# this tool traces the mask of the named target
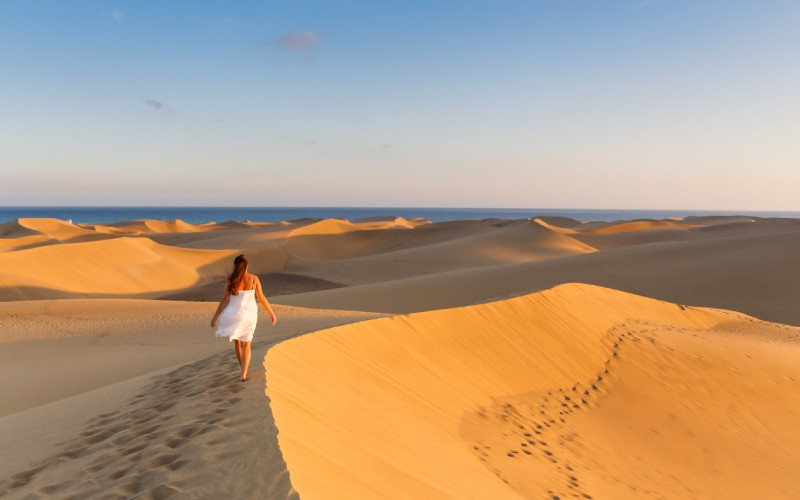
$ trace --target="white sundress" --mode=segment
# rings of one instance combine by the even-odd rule
[[[217,337],[226,337],[231,341],[236,340],[248,342],[252,341],[256,326],[258,314],[258,307],[255,298],[255,289],[239,291],[237,295],[230,294],[228,303],[219,318],[216,334]]]

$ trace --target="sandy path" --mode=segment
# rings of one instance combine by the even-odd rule
[[[87,498],[122,497],[162,498],[173,493],[194,497],[291,498],[291,487],[275,438],[276,433],[264,389],[264,371],[261,361],[269,348],[284,339],[329,326],[376,317],[372,314],[312,310],[275,306],[280,321],[274,328],[261,320],[253,346],[250,381],[238,382],[238,367],[230,343],[213,337],[213,330],[206,324],[215,305],[196,303],[168,303],[157,301],[81,301],[54,301],[49,304],[17,303],[3,304],[5,312],[15,318],[9,337],[34,329],[51,340],[10,341],[3,344],[3,362],[17,363],[14,368],[24,369],[32,359],[46,367],[47,376],[15,379],[14,388],[4,384],[3,408],[28,408],[0,418],[0,444],[4,451],[0,467],[0,495],[12,498],[63,497]],[[35,397],[19,399],[23,393],[33,393]],[[114,332],[108,333],[108,320],[112,320]]]
[[[84,422],[78,433],[56,444],[47,456],[12,474],[0,484],[0,495],[42,497],[106,498],[119,497],[162,498],[175,493],[194,498],[207,498],[223,496],[241,498],[295,498],[276,441],[276,432],[268,403],[263,394],[264,370],[255,362],[250,383],[240,383],[234,375],[238,366],[234,358],[226,352],[206,357],[155,377],[112,410],[93,416]],[[255,359],[261,359],[274,341],[254,342],[253,351]]]

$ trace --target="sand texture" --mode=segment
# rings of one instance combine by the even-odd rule
[[[438,223],[387,217],[356,221],[308,219],[271,223],[233,221],[195,225],[178,221],[131,221],[100,225],[77,225],[54,219],[21,219],[0,224],[0,423],[0,496],[13,498],[798,498],[800,487],[800,220],[742,216],[586,223],[565,218],[493,219]],[[231,343],[214,337],[209,323],[235,255],[245,252],[279,318],[273,327],[262,310],[254,341],[250,380],[241,384]]]
[[[339,327],[282,343],[268,353],[265,364],[270,375],[267,388],[279,433],[278,439],[295,487],[304,498],[327,498],[330,491],[348,492],[341,497],[368,498],[386,494],[393,498],[611,498],[634,497],[673,498],[791,498],[800,494],[796,473],[800,458],[800,364],[800,328],[760,322],[745,315],[707,309],[690,308],[590,286],[571,284],[528,296],[476,306],[412,314]]]

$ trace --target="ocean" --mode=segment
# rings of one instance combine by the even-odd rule
[[[385,207],[174,207],[0,207],[0,222],[6,222],[22,218],[55,218],[78,224],[100,224],[142,219],[163,220],[181,220],[188,223],[199,224],[210,222],[224,222],[230,220],[268,222],[288,221],[306,218],[339,218],[354,221],[364,218],[385,216],[411,218],[421,217],[434,222],[495,218],[508,219],[520,219],[542,216],[560,216],[588,222],[593,221],[611,222],[621,220],[680,218],[691,216],[726,215],[743,215],[766,218],[800,218],[800,212],[732,211],[699,210],[565,209],[539,208],[519,209],[497,208],[453,208]]]

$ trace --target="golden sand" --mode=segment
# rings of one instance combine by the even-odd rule
[[[157,498],[170,496],[260,498],[670,498],[797,498],[800,494],[799,368],[800,220],[742,217],[589,223],[554,217],[512,221],[495,219],[433,223],[418,219],[376,218],[357,221],[306,219],[280,223],[230,222],[195,225],[177,221],[134,221],[102,225],[77,225],[53,219],[24,219],[0,224],[0,358],[4,383],[0,392],[0,495],[10,498],[107,496]],[[279,317],[276,327],[261,318],[253,345],[252,380],[240,384],[231,344],[215,338],[208,324],[235,254],[246,253]]]

